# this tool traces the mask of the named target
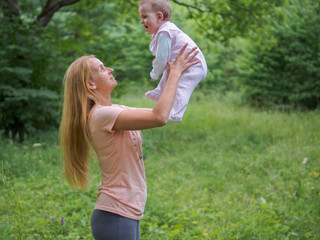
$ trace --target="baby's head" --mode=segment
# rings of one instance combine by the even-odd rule
[[[169,0],[140,0],[139,4],[139,8],[145,5],[146,5],[151,8],[152,11],[156,13],[160,11],[163,15],[163,20],[166,21],[170,21],[172,16],[172,9]]]
[[[156,32],[163,22],[170,21],[171,19],[172,13],[172,9],[169,0],[140,0],[139,6],[139,10],[141,18],[141,22],[147,31],[148,34],[153,34]]]

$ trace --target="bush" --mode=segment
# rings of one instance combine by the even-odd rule
[[[320,5],[318,1],[310,0],[312,1],[290,1],[290,6],[281,8],[280,12],[283,14],[283,19],[272,25],[268,30],[269,38],[262,39],[258,42],[254,43],[250,50],[251,56],[247,67],[248,69],[243,76],[242,86],[244,91],[244,96],[247,101],[257,106],[270,107],[274,107],[285,110],[296,109],[312,109],[319,108],[320,102],[320,55],[319,50],[320,30],[319,26],[320,18]]]
[[[32,27],[31,24],[23,23],[21,19],[9,19],[4,17],[0,17],[0,30],[1,36],[0,45],[0,101],[0,127],[3,131],[16,133],[20,131],[20,136],[27,132],[32,132],[36,129],[44,129],[51,125],[57,125],[58,113],[58,94],[47,87],[47,82],[51,80],[45,77],[50,51],[41,38],[37,34],[37,29]]]
[[[6,132],[8,135],[20,133],[20,137],[27,133],[35,133],[35,130],[47,130],[53,127],[57,129],[59,122],[59,105],[61,101],[59,98],[64,74],[69,64],[80,56],[92,54],[104,61],[105,65],[116,69],[114,74],[119,84],[112,95],[117,97],[124,93],[129,82],[133,84],[142,85],[150,79],[149,74],[151,69],[152,55],[148,49],[149,37],[145,36],[145,30],[135,22],[132,14],[128,15],[120,12],[122,5],[100,1],[81,1],[81,3],[66,7],[55,14],[49,25],[44,28],[39,28],[33,23],[37,13],[31,3],[24,3],[23,7],[24,11],[28,10],[27,14],[22,11],[20,16],[10,18],[0,14],[0,133]],[[138,11],[135,12],[138,18]]]

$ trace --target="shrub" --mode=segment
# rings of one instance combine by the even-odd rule
[[[30,24],[22,24],[21,20],[10,19],[0,16],[0,32],[1,36],[0,45],[0,122],[0,129],[7,132],[20,133],[32,132],[36,129],[44,129],[51,125],[57,126],[58,112],[58,93],[48,88],[46,83],[52,80],[46,78],[46,66],[50,57],[50,50],[41,37],[37,36],[36,29],[32,28]]]
[[[290,1],[290,6],[281,8],[282,20],[275,23],[268,30],[269,37],[254,43],[250,50],[251,57],[247,66],[250,70],[246,70],[243,76],[242,86],[244,91],[244,98],[249,102],[257,106],[270,107],[274,107],[287,110],[292,109],[314,109],[319,107],[320,103],[320,55],[319,50],[320,30],[319,26],[320,18],[320,6],[319,2],[314,0],[306,1]]]

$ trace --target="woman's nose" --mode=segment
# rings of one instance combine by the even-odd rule
[[[140,22],[142,25],[144,21],[142,18]]]
[[[109,72],[112,73],[114,72],[114,70],[110,68],[108,68]]]

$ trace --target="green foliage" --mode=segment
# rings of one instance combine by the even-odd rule
[[[58,126],[61,85],[64,74],[70,63],[80,56],[94,54],[108,66],[115,70],[114,74],[118,82],[118,86],[113,92],[113,97],[118,97],[125,93],[127,88],[140,88],[146,85],[150,88],[155,87],[158,82],[150,81],[149,74],[153,57],[148,48],[150,39],[141,25],[138,10],[138,0],[124,1],[82,0],[77,3],[62,8],[55,13],[50,23],[44,28],[38,27],[33,23],[46,1],[37,1],[28,0],[18,2],[21,10],[20,16],[7,18],[1,8],[0,25],[0,121],[0,132],[24,135],[23,133],[35,133],[36,129],[46,129]],[[220,0],[216,1],[176,1],[172,0],[173,12],[173,21],[197,43],[206,57],[208,65],[208,77],[198,86],[204,91],[214,89],[219,92],[244,90],[248,100],[266,106],[272,106],[276,104],[282,108],[288,108],[292,105],[297,107],[316,108],[319,103],[319,45],[319,29],[316,24],[319,20],[319,8],[315,1],[308,1],[300,7],[301,1],[292,2],[291,7],[276,8],[287,1],[255,1],[251,0],[229,1]],[[265,26],[274,21],[271,27]],[[271,40],[265,36],[271,35]],[[238,38],[239,35],[247,38]]]
[[[208,67],[208,73],[206,78],[200,85],[201,91],[205,91],[209,90],[209,92],[213,90],[221,94],[226,94],[224,93],[239,91],[239,81],[241,81],[241,77],[243,65],[243,63],[248,46],[248,40],[241,38],[233,38],[235,39],[230,39],[228,45],[225,45],[220,42],[209,43],[207,48],[204,48],[204,52],[207,53],[206,58],[207,63]]]
[[[274,8],[283,4],[284,0],[279,1],[267,0],[263,1],[249,0],[199,0],[188,0],[186,1],[172,0],[172,2],[179,3],[188,7],[189,13],[189,18],[191,18],[197,22],[197,28],[198,32],[215,41],[227,41],[232,38],[239,36],[245,36],[252,31],[259,32],[264,25],[268,23],[266,16],[273,16]]]
[[[280,11],[283,15],[283,20],[275,23],[267,30],[269,37],[262,39],[260,36],[259,41],[253,43],[251,50],[251,56],[248,60],[247,70],[243,76],[244,96],[250,102],[258,106],[273,107],[284,109],[298,108],[303,109],[314,109],[319,107],[320,103],[320,50],[319,46],[320,32],[319,24],[320,20],[320,5],[318,1],[290,1],[290,5],[286,7],[281,8]]]
[[[0,16],[0,32],[1,36],[0,45],[0,122],[0,128],[22,135],[27,132],[33,132],[37,129],[48,129],[48,126],[57,126],[58,108],[58,94],[50,88],[50,83],[48,83],[51,79],[46,76],[48,60],[50,57],[50,49],[42,42],[42,38],[37,36],[37,29],[32,27],[30,23],[21,24],[22,19],[10,19]]]
[[[0,130],[7,132],[19,133],[21,137],[26,133],[33,133],[37,130],[56,128],[59,122],[59,113],[60,95],[63,76],[70,63],[80,56],[92,54],[104,61],[106,65],[115,69],[115,75],[119,84],[113,95],[118,96],[124,93],[127,85],[142,84],[148,79],[152,57],[148,49],[149,37],[146,37],[145,33],[139,22],[138,9],[133,6],[125,6],[136,13],[128,15],[120,10],[123,4],[101,1],[82,1],[78,4],[66,7],[57,12],[48,26],[44,29],[33,24],[33,19],[39,12],[39,6],[33,1],[25,1],[21,6],[23,11],[20,17],[14,18],[7,18],[1,15],[0,32],[2,36],[0,43],[0,67]]]
[[[102,1],[81,1],[81,2],[64,9],[56,14],[49,26],[49,30],[53,29],[59,37],[55,40],[60,42],[57,51],[65,51],[75,58],[81,55],[93,54],[101,60],[108,66],[115,70],[114,74],[119,84],[114,91],[114,95],[118,96],[124,93],[127,84],[143,84],[148,79],[151,66],[152,56],[148,48],[151,38],[146,35],[144,29],[141,25],[137,6],[128,5],[124,2],[119,3]]]
[[[144,218],[141,222],[141,238],[156,240],[191,239],[319,239],[320,208],[319,203],[320,194],[319,141],[318,112],[301,113],[261,112],[248,107],[238,107],[239,95],[229,95],[224,98],[216,95],[205,95],[197,94],[192,97],[183,121],[179,123],[169,123],[161,128],[143,131],[145,163],[148,186],[148,197]],[[89,189],[83,192],[73,190],[66,184],[59,158],[59,150],[57,133],[53,132],[29,139],[22,143],[13,143],[9,140],[1,140],[0,145],[0,158],[2,162],[2,179],[0,201],[0,239],[92,239],[90,228],[90,218],[95,202],[100,176],[97,160],[91,159],[91,183]],[[151,107],[152,102],[144,98],[142,89],[138,95],[136,91],[121,98],[118,103],[139,107]]]

